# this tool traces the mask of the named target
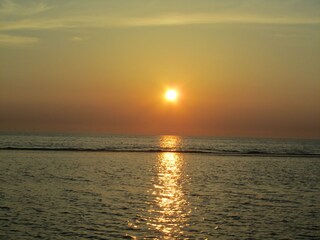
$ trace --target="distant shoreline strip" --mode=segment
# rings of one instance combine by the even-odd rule
[[[117,152],[122,153],[120,152],[126,153],[124,152],[131,153],[165,153],[169,152],[174,153],[178,153],[201,154],[207,154],[219,156],[248,156],[271,157],[297,157],[316,158],[320,158],[320,154],[312,153],[273,153],[254,151],[243,152],[231,151],[221,151],[221,152],[205,150],[180,150],[158,149],[93,149],[71,148],[45,148],[41,147],[37,148],[19,147],[2,147],[0,150],[21,151],[45,151],[68,152]]]

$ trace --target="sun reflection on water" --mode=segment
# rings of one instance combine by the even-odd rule
[[[176,151],[180,146],[181,142],[181,138],[178,136],[171,136],[167,135],[169,136],[161,136],[159,140],[159,144],[162,150],[169,151]]]
[[[173,152],[164,152],[158,154],[157,167],[156,165],[157,174],[154,180],[153,189],[152,188],[153,201],[149,211],[150,217],[148,224],[151,228],[161,233],[161,237],[170,239],[178,236],[182,236],[183,232],[183,228],[187,225],[188,216],[190,212],[188,206],[189,204],[186,198],[183,188],[186,178],[183,171],[184,160],[182,154]],[[163,148],[175,149],[181,140],[179,137],[173,136],[165,136],[160,139],[160,146]]]

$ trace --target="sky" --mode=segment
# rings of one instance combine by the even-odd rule
[[[63,132],[127,134],[162,134],[253,137],[311,138],[320,138],[320,1],[316,0],[123,0],[57,0],[53,1],[29,0],[0,0],[0,131],[27,132]],[[163,98],[164,91],[169,88],[176,88],[179,94],[178,102],[170,103]]]

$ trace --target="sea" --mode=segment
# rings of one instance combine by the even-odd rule
[[[234,138],[162,136],[88,135],[72,134],[25,134],[1,133],[0,138],[0,239],[207,239],[320,239],[320,140]]]

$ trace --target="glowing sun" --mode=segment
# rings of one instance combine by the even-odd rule
[[[176,101],[178,97],[178,93],[177,91],[173,89],[170,89],[166,91],[164,96],[166,100],[173,102],[175,102]]]

